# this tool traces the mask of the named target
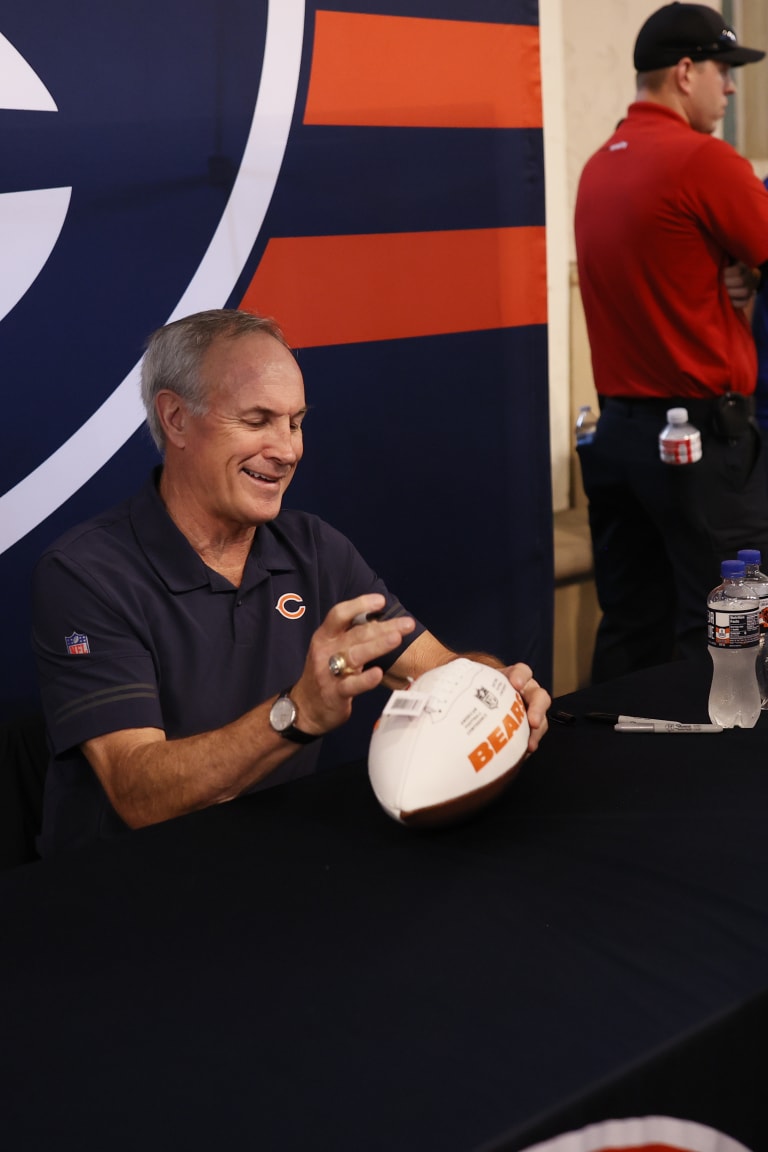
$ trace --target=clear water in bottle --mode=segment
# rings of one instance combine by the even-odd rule
[[[686,408],[679,407],[667,410],[667,424],[659,435],[659,450],[661,461],[671,465],[684,465],[697,462],[702,456],[702,445],[700,431],[688,422],[688,413]]]
[[[743,561],[722,561],[721,568],[722,583],[709,594],[707,602],[708,643],[713,669],[709,700],[709,715],[712,722],[727,728],[735,727],[750,728],[756,724],[761,710],[761,701],[756,672],[756,657],[759,645],[759,609],[760,599],[756,584],[745,580],[746,567]]]
[[[577,447],[592,443],[594,439],[597,427],[598,418],[593,411],[590,405],[582,405],[579,410],[575,425],[575,437]]]
[[[759,550],[753,549],[742,549],[737,552],[737,559],[745,563],[745,580],[756,583],[760,598],[760,637],[756,665],[758,685],[761,696],[762,710],[768,710],[768,645],[766,641],[766,634],[768,630],[768,575],[761,571],[761,554]]]

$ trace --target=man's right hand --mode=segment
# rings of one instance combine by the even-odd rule
[[[398,648],[404,637],[414,630],[415,622],[411,616],[404,615],[384,620],[371,619],[363,623],[353,623],[357,617],[381,611],[386,603],[384,596],[378,593],[371,593],[335,605],[312,637],[303,673],[290,692],[298,711],[297,727],[313,735],[320,735],[340,726],[349,719],[354,698],[376,687],[381,683],[384,673],[378,666],[366,667],[371,662]],[[328,663],[333,656],[342,656],[346,666],[342,674],[334,675]]]
[[[757,281],[757,274],[754,270],[739,262],[734,262],[726,267],[723,276],[724,285],[734,308],[744,309],[750,307],[754,300]]]

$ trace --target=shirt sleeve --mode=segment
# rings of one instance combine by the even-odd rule
[[[755,268],[768,261],[768,192],[748,161],[727,143],[717,138],[709,138],[705,145],[694,153],[688,164],[686,185],[690,188],[689,201],[692,210],[699,215],[716,243],[733,258]]]
[[[61,551],[49,551],[37,565],[32,582],[33,641],[43,708],[54,753],[58,755],[88,739],[121,729],[144,727],[163,728],[156,671],[152,655],[132,629],[112,594],[81,565]]]

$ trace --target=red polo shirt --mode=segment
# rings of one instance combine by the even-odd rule
[[[723,285],[723,270],[733,258],[755,267],[768,260],[768,194],[749,163],[724,141],[693,130],[681,116],[666,107],[648,102],[634,103],[610,140],[587,162],[580,181],[575,212],[575,232],[580,284],[592,355],[596,392],[605,396],[705,397],[731,390],[751,394],[756,381],[756,358],[752,335],[743,311],[733,307]]]

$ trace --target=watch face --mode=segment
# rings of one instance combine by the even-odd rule
[[[282,696],[277,699],[272,708],[270,714],[270,722],[273,728],[278,732],[282,732],[292,725],[296,717],[296,709],[292,700],[287,696]]]

